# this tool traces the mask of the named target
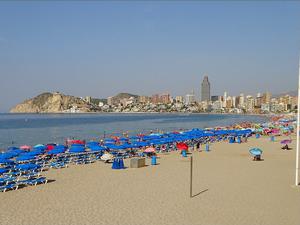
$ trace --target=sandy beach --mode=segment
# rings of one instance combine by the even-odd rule
[[[53,181],[48,184],[24,188],[0,194],[1,225],[12,224],[18,225],[41,224],[111,224],[134,225],[146,224],[227,225],[237,224],[242,225],[300,225],[300,188],[293,186],[295,178],[295,141],[289,146],[294,149],[287,151],[281,150],[279,141],[285,137],[276,138],[276,142],[270,142],[269,138],[263,137],[259,139],[250,138],[248,143],[238,144],[218,143],[212,144],[210,152],[193,152],[194,164],[194,171],[193,198],[189,198],[189,174],[190,168],[189,158],[183,158],[176,152],[161,154],[158,160],[159,165],[151,166],[148,158],[147,166],[139,169],[112,170],[111,165],[101,162],[85,165],[72,165],[68,168],[59,170],[51,169],[45,172],[46,178]],[[263,161],[252,161],[248,151],[252,147],[260,147],[263,151]],[[125,166],[129,166],[129,160],[125,160]]]

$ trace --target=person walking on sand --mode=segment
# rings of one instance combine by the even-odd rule
[[[201,152],[199,151],[201,151],[200,148],[200,142],[198,141],[196,145],[197,151]]]

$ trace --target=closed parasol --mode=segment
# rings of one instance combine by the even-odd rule
[[[155,148],[151,147],[149,147],[145,149],[144,152],[147,153],[154,153],[155,152]]]

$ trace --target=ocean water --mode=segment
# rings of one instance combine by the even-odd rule
[[[30,145],[52,143],[64,143],[65,139],[70,138],[76,138],[88,140],[97,140],[114,135],[121,135],[126,132],[130,135],[134,135],[138,133],[146,133],[152,130],[153,132],[162,131],[167,132],[182,129],[202,128],[220,126],[225,126],[244,121],[259,122],[265,122],[268,118],[261,116],[244,115],[200,114],[146,114],[141,114],[0,114],[0,149],[4,149],[9,146],[19,146],[25,144]]]

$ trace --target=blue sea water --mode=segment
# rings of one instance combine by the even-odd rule
[[[230,125],[244,121],[259,122],[265,122],[268,118],[260,116],[245,115],[203,114],[116,114],[111,114],[0,114],[0,150],[10,146],[17,146],[25,144],[32,145],[40,143],[44,144],[49,143],[64,143],[65,139],[70,138],[76,138],[88,140],[99,139],[113,135],[120,135],[127,131],[130,136],[141,132],[143,133],[151,131],[164,131],[164,132],[183,129],[201,128]]]

